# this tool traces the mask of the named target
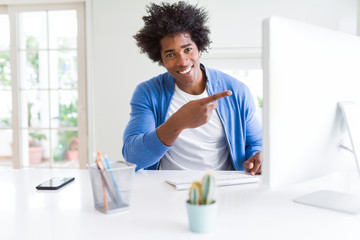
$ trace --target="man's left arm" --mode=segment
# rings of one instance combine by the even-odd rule
[[[246,160],[243,165],[246,171],[251,173],[253,175],[261,173],[262,155],[262,127],[259,121],[255,115],[256,108],[251,95],[249,92],[248,96],[250,96],[247,102],[248,110],[247,108],[246,131]]]

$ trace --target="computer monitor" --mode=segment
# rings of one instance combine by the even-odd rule
[[[279,189],[335,172],[357,168],[354,154],[339,147],[342,144],[352,149],[351,143],[342,112],[338,106],[340,101],[352,101],[360,103],[360,37],[279,17],[271,17],[263,21],[263,67],[264,73],[263,98],[263,156],[264,160],[262,170],[263,184],[271,189]]]

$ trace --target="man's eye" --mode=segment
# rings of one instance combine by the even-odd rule
[[[165,56],[168,58],[170,58],[174,56],[174,54],[172,53],[170,53]]]
[[[187,48],[186,47],[185,52],[189,52],[193,49],[191,48]]]

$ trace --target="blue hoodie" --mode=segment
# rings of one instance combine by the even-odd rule
[[[160,160],[163,156],[171,147],[163,144],[159,139],[156,132],[157,127],[164,123],[169,106],[175,90],[175,79],[167,72],[166,72],[138,85],[134,92],[130,103],[131,107],[130,119],[124,132],[122,153],[126,161],[133,163],[137,165],[137,170],[144,168],[150,170],[155,170],[159,168]],[[218,105],[217,112],[222,123],[230,150],[230,154],[233,169],[238,170],[244,170],[243,163],[256,153],[262,151],[262,131],[261,126],[255,115],[255,105],[249,89],[246,85],[234,78],[222,72],[208,68],[203,66],[207,79],[206,85],[209,96],[226,90],[232,90],[232,95],[218,100]]]

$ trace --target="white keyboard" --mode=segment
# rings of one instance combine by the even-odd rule
[[[243,171],[229,171],[227,172],[218,172],[214,173],[214,176],[216,180],[216,183],[217,187],[246,184],[251,183],[255,183],[259,182],[259,175],[257,175],[253,176]],[[202,179],[191,177],[187,177],[185,178],[166,178],[165,182],[172,185],[177,189],[175,190],[185,190],[190,188],[191,184],[195,181],[199,181]]]

